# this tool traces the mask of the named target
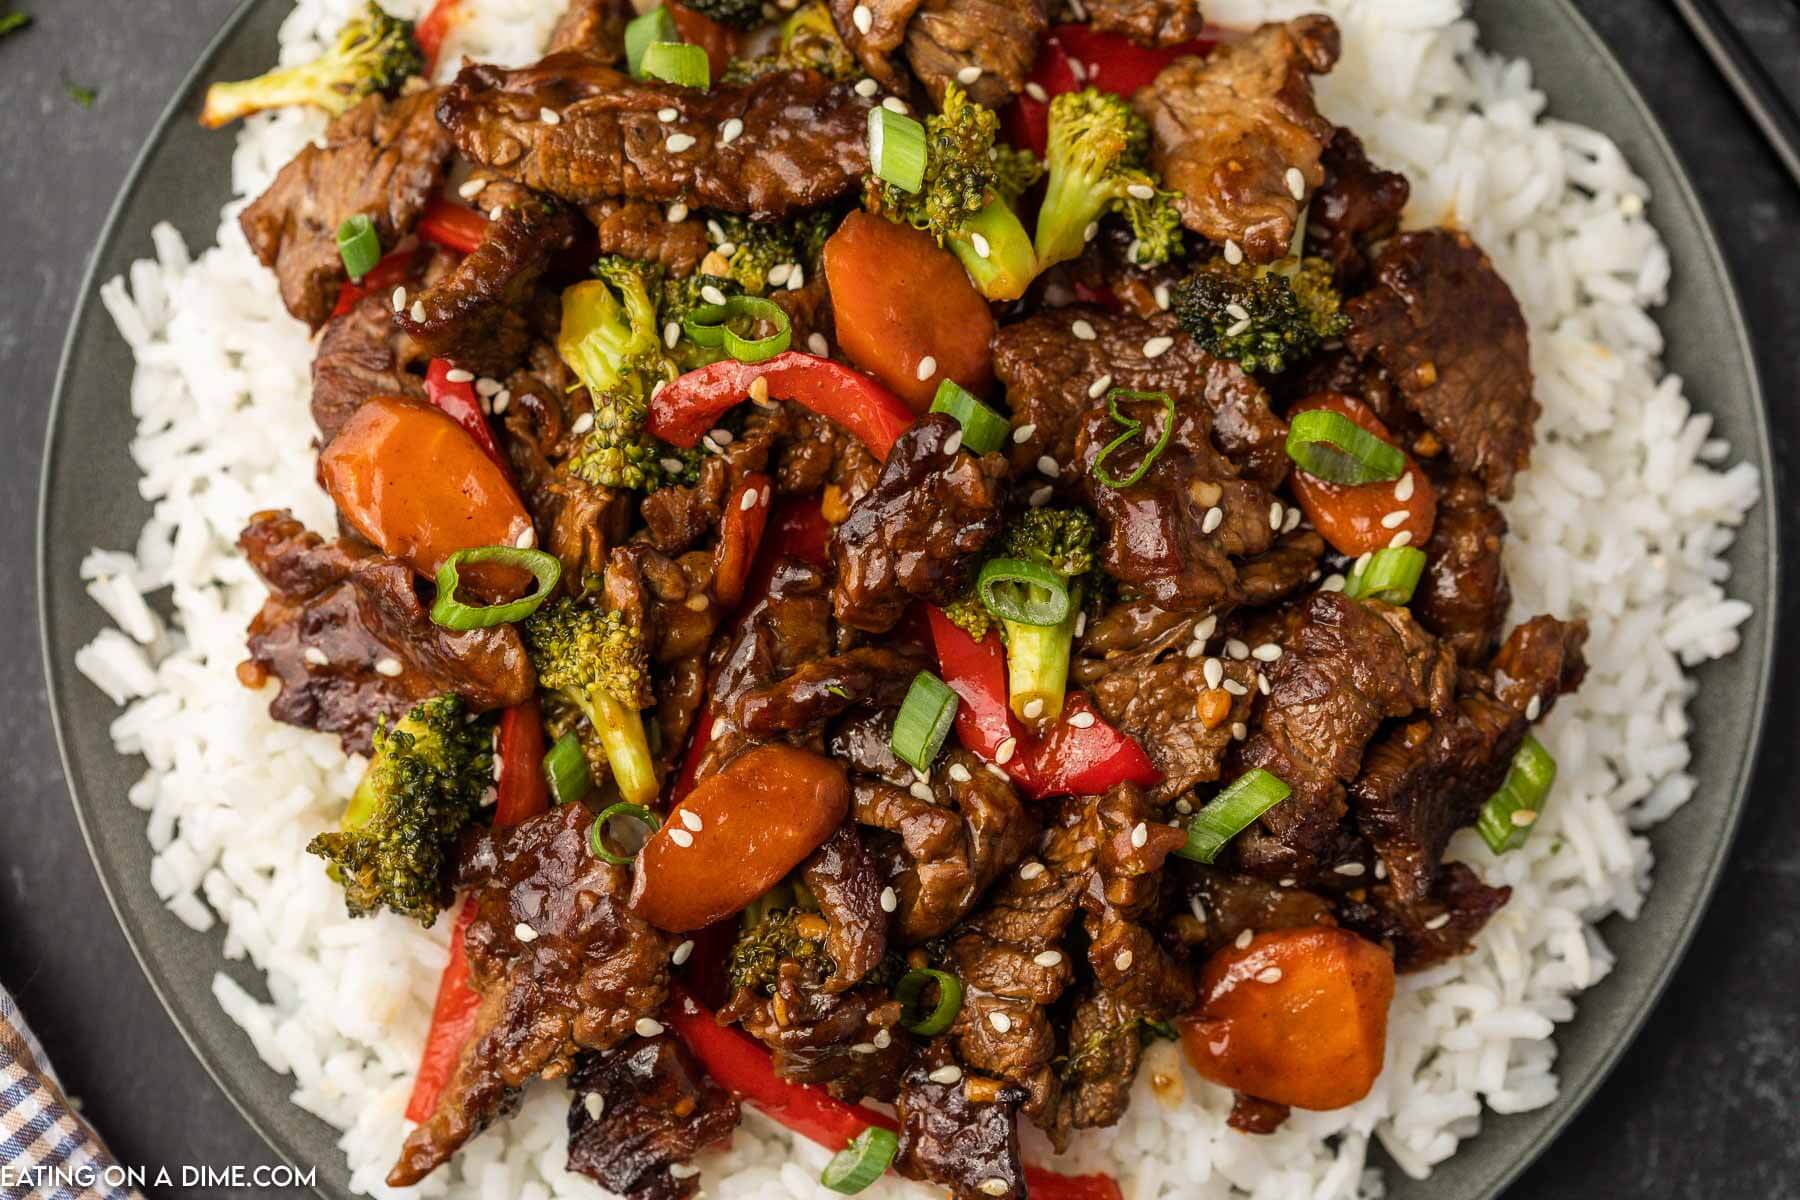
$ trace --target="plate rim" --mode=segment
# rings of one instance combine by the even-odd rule
[[[1697,216],[1696,241],[1705,266],[1723,285],[1732,353],[1746,368],[1750,445],[1734,444],[1734,450],[1759,471],[1761,491],[1754,509],[1766,524],[1765,579],[1751,619],[1761,636],[1745,635],[1735,655],[1755,655],[1753,701],[1742,755],[1731,778],[1726,810],[1698,879],[1697,902],[1681,915],[1664,958],[1618,1013],[1616,1030],[1584,1077],[1572,1084],[1565,1080],[1552,1103],[1533,1113],[1544,1125],[1511,1156],[1475,1180],[1475,1194],[1485,1200],[1498,1197],[1566,1131],[1635,1043],[1649,1015],[1666,993],[1714,899],[1742,821],[1754,772],[1761,758],[1771,701],[1780,625],[1778,595],[1782,574],[1781,518],[1767,396],[1734,273],[1724,256],[1714,221],[1695,189],[1690,170],[1623,64],[1571,0],[1540,0],[1555,7],[1647,133],[1651,149],[1666,164],[1681,207]],[[125,905],[117,865],[99,846],[86,801],[75,784],[74,757],[65,727],[66,674],[74,668],[54,657],[47,529],[64,400],[79,343],[105,309],[98,296],[99,273],[108,248],[125,235],[123,218],[174,124],[211,68],[257,9],[290,0],[241,0],[201,50],[148,131],[115,195],[92,246],[61,349],[46,419],[38,482],[34,577],[41,660],[59,764],[83,842],[114,919],[151,990],[188,1049],[243,1119],[281,1160],[298,1167],[291,1138],[273,1130],[250,1095],[238,1087],[208,1055],[164,977],[138,913]],[[1470,0],[1463,17],[1487,32],[1475,15],[1485,0]],[[321,1181],[313,1191],[329,1200],[338,1196]],[[1484,1123],[1498,1117],[1484,1106]],[[293,1111],[315,1119],[288,1099]],[[222,938],[216,928],[203,936]]]

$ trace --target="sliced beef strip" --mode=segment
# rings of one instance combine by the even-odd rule
[[[468,1042],[431,1115],[409,1134],[387,1182],[401,1188],[420,1181],[499,1114],[511,1097],[534,1077],[557,1078],[569,1073],[580,1050],[608,1051],[633,1036],[636,1020],[655,1015],[666,1001],[671,940],[629,911],[630,870],[599,860],[587,846],[592,815],[581,804],[567,804],[511,827],[481,832],[465,844],[457,886],[468,889],[476,912],[465,936],[471,983],[481,997]]]
[[[528,187],[576,204],[590,204],[617,197],[709,207],[774,221],[835,199],[857,188],[867,171],[866,113],[875,101],[812,70],[776,72],[746,84],[717,84],[706,92],[653,80],[638,80],[579,54],[557,54],[516,70],[478,63],[464,67],[438,107],[439,119],[465,157]],[[742,122],[742,132],[727,143],[720,128],[731,119]],[[667,107],[678,116],[664,123],[656,114]],[[560,115],[555,125],[541,119],[545,109]]]
[[[1357,355],[1381,365],[1404,401],[1439,439],[1458,468],[1481,479],[1491,494],[1503,500],[1511,496],[1513,476],[1528,465],[1539,407],[1534,398],[1526,322],[1513,293],[1475,242],[1463,232],[1437,229],[1401,234],[1385,242],[1373,264],[1375,287],[1345,305],[1352,325],[1345,341]]]
[[[1582,652],[1587,634],[1585,621],[1568,622],[1540,614],[1514,629],[1490,663],[1497,697],[1532,718],[1532,711],[1547,712],[1556,696],[1576,691],[1585,675],[1586,663]]]
[[[432,357],[449,359],[462,368],[484,375],[503,376],[523,362],[543,321],[533,310],[534,290],[555,256],[573,245],[580,230],[580,218],[571,211],[535,203],[502,210],[488,225],[481,242],[446,279],[421,293],[396,319],[398,325]]]
[[[1153,138],[1151,162],[1177,197],[1184,226],[1216,243],[1234,242],[1251,263],[1273,263],[1287,254],[1306,195],[1297,199],[1289,188],[1288,171],[1297,169],[1309,191],[1325,181],[1320,159],[1335,129],[1315,108],[1309,76],[1329,72],[1340,54],[1340,33],[1330,17],[1311,14],[1286,23],[1266,24],[1241,40],[1224,42],[1205,58],[1183,57],[1172,63],[1134,97],[1134,105],[1150,124]]]
[[[941,413],[924,416],[894,443],[877,484],[859,500],[833,532],[829,548],[837,573],[833,602],[837,620],[868,633],[886,633],[915,600],[944,604],[956,599],[966,585],[981,551],[1001,529],[1001,482],[1007,467],[998,453],[978,457],[960,448],[961,430],[955,419]]]
[[[1240,1092],[1234,1092],[1232,1109],[1227,1119],[1228,1126],[1240,1132],[1252,1134],[1273,1134],[1285,1121],[1292,1111],[1288,1105],[1266,1100]]]
[[[344,313],[329,320],[324,326],[312,366],[311,411],[322,443],[328,443],[366,400],[376,395],[396,395],[424,399],[425,391],[422,380],[407,369],[424,358],[416,344],[396,327],[389,295],[367,295]]]
[[[1046,0],[923,0],[906,28],[905,47],[909,67],[939,106],[949,85],[957,84],[976,102],[990,108],[1002,108],[1024,88],[1037,56],[1040,39],[1048,27]],[[973,69],[980,72],[970,83],[961,81],[961,73]]]
[[[1087,0],[1086,7],[1090,23],[1099,31],[1124,35],[1140,45],[1148,47],[1172,47],[1199,37],[1206,24],[1197,0]]]
[[[852,1102],[867,1098],[893,1100],[902,1069],[913,1049],[912,1039],[900,1025],[902,1006],[882,989],[866,985],[836,994],[818,989],[807,973],[791,960],[781,963],[772,997],[740,991],[727,1012],[738,1017],[743,1028],[770,1049],[776,1074],[789,1081],[823,1086],[835,1097]]]
[[[1199,784],[1218,780],[1234,742],[1232,728],[1247,722],[1257,691],[1257,666],[1254,662],[1178,654],[1161,660],[1112,671],[1091,686],[1092,695],[1106,720],[1138,741],[1165,778],[1152,792],[1159,802],[1169,802]],[[1210,721],[1202,718],[1202,697],[1216,690],[1224,697],[1207,703],[1224,705]],[[1208,662],[1218,662],[1222,681],[1217,689],[1207,682]],[[1236,691],[1223,687],[1228,680]]]
[[[1242,474],[1272,489],[1287,473],[1286,425],[1270,411],[1266,391],[1234,363],[1210,358],[1164,311],[1145,316],[1111,312],[1097,306],[1079,305],[1039,312],[1000,329],[993,342],[994,373],[1004,386],[1014,425],[1031,431],[1023,441],[1013,442],[1009,454],[1016,474],[1037,473],[1040,460],[1047,456],[1065,470],[1072,461],[1081,417],[1103,401],[1089,394],[1096,382],[1110,377],[1112,387],[1169,394],[1173,398],[1203,405],[1213,413],[1212,434],[1218,448],[1242,466]],[[1166,337],[1169,347],[1154,358],[1145,353],[1145,348]]]
[[[902,788],[908,787],[916,778],[913,767],[901,760],[891,747],[894,713],[870,710],[853,713],[832,728],[827,745],[830,756],[843,762],[855,773]]]
[[[346,752],[370,752],[374,730],[380,718],[397,719],[420,701],[455,691],[477,712],[518,704],[534,693],[536,677],[517,631],[509,625],[456,633],[433,623],[415,591],[413,570],[406,564],[345,541],[326,542],[283,510],[255,513],[238,544],[271,593],[248,628],[249,661],[239,668],[240,678],[258,686],[272,676],[281,684],[269,713],[284,723],[338,734]],[[383,673],[382,664],[399,663],[398,674]]]
[[[1437,514],[1432,536],[1423,548],[1426,558],[1425,573],[1410,605],[1421,623],[1452,648],[1461,664],[1473,667],[1485,665],[1496,644],[1511,603],[1511,594],[1502,562],[1502,544],[1507,528],[1503,515],[1488,499],[1484,487],[1474,478],[1459,474],[1446,486],[1440,487]]]
[[[1463,862],[1447,862],[1438,868],[1428,897],[1415,903],[1399,899],[1391,883],[1379,883],[1365,891],[1353,892],[1338,902],[1337,917],[1344,926],[1394,950],[1396,969],[1402,972],[1420,971],[1468,952],[1481,928],[1510,899],[1511,887],[1489,887]]]
[[[1024,1096],[1022,1089],[1004,1085],[987,1089],[971,1097],[977,1081],[962,1074],[945,1042],[938,1042],[910,1065],[901,1081],[897,1106],[901,1136],[892,1167],[904,1177],[948,1187],[956,1200],[1023,1200],[1026,1194],[1015,1116]],[[934,1074],[946,1079],[953,1068],[955,1077],[941,1083]]]
[[[884,885],[876,860],[865,846],[855,824],[843,824],[801,867],[801,878],[819,902],[819,908],[828,925],[825,947],[837,969],[825,986],[827,992],[841,992],[859,983],[882,962],[887,950],[888,916],[881,907],[880,898]]]
[[[888,92],[901,96],[911,96],[913,84],[903,60],[903,47],[910,23],[923,0],[828,0],[837,34],[855,56],[862,68]],[[869,27],[866,32],[858,25],[857,12],[859,5],[869,13]]]
[[[917,673],[929,664],[919,655],[877,646],[865,646],[805,663],[785,677],[739,696],[731,712],[733,721],[748,734],[760,738],[809,731],[859,706],[898,709]]]
[[[882,468],[867,448],[835,422],[792,404],[784,405],[785,431],[778,455],[775,477],[777,492],[786,495],[811,495],[830,485],[838,488],[838,500],[853,507],[876,483]]]
[[[1284,535],[1268,552],[1238,564],[1238,581],[1245,605],[1257,607],[1269,606],[1285,600],[1320,575],[1320,562],[1326,550],[1324,540],[1312,530],[1297,530]]]
[[[677,1038],[666,1034],[649,1039],[635,1038],[608,1051],[582,1056],[568,1079],[572,1097],[568,1117],[569,1169],[594,1179],[609,1192],[630,1200],[685,1200],[700,1189],[698,1174],[677,1178],[669,1172],[672,1166],[689,1163],[700,1150],[728,1139],[740,1120],[739,1101],[708,1078],[700,1064]]]
[[[1130,487],[1114,487],[1100,480],[1094,466],[1121,430],[1106,404],[1096,405],[1083,416],[1074,453],[1088,502],[1096,514],[1101,532],[1099,562],[1108,575],[1167,611],[1213,612],[1238,598],[1236,561],[1263,554],[1273,542],[1270,515],[1273,496],[1258,484],[1238,477],[1236,466],[1211,443],[1209,410],[1191,401],[1177,402],[1172,413],[1158,400],[1118,400],[1121,414],[1141,424],[1140,440],[1115,450],[1102,465],[1115,479],[1135,472],[1146,448],[1167,437],[1165,448]]]
[[[1341,284],[1358,284],[1365,274],[1367,246],[1393,233],[1410,198],[1410,183],[1403,174],[1382,170],[1368,160],[1360,138],[1348,128],[1338,127],[1323,155],[1324,182],[1316,191],[1307,210],[1306,251],[1330,261]]]
[[[1220,867],[1181,860],[1174,873],[1197,925],[1180,924],[1181,939],[1207,957],[1233,943],[1241,933],[1334,924],[1330,901],[1314,892],[1232,872]]]
[[[328,318],[348,277],[335,239],[342,221],[358,214],[370,217],[383,247],[394,247],[410,233],[429,200],[443,182],[453,146],[433,115],[439,93],[421,90],[390,101],[372,95],[336,118],[326,130],[323,146],[308,144],[280,171],[270,188],[245,208],[238,219],[248,244],[263,265],[275,271],[287,311],[316,329]]]
[[[1283,653],[1265,671],[1272,688],[1238,757],[1237,768],[1263,768],[1288,784],[1292,795],[1269,810],[1232,844],[1242,868],[1263,878],[1305,878],[1338,858],[1342,819],[1346,816],[1345,785],[1358,776],[1365,747],[1383,721],[1426,709],[1439,716],[1449,710],[1456,674],[1451,654],[1417,626],[1406,609],[1351,600],[1336,592],[1315,592],[1297,606],[1293,631],[1280,642]]]
[[[569,51],[580,52],[602,63],[615,64],[625,57],[624,35],[626,26],[636,14],[629,0],[569,0],[568,6],[551,33],[545,53],[554,54]]]
[[[596,229],[600,253],[655,263],[677,277],[691,276],[712,247],[704,223],[698,220],[669,221],[664,206],[647,201],[607,198],[585,206],[585,214]]]

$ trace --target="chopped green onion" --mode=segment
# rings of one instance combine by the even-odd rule
[[[857,1194],[872,1184],[884,1174],[897,1152],[898,1138],[894,1132],[877,1126],[869,1126],[829,1161],[820,1178],[823,1185],[844,1195]]]
[[[964,990],[959,980],[949,973],[934,969],[914,969],[907,972],[896,985],[894,996],[903,1005],[901,1022],[910,1032],[922,1036],[935,1036],[949,1030],[962,1006]],[[935,984],[937,999],[929,1011],[923,1009],[920,1002],[927,984]]]
[[[605,828],[611,820],[622,817],[637,820],[646,826],[652,834],[660,828],[661,820],[653,811],[641,805],[624,802],[617,802],[604,809],[596,818],[589,830],[589,847],[595,855],[614,865],[630,865],[635,857],[635,852],[630,855],[621,855],[614,852],[607,846],[605,839]]]
[[[533,613],[550,595],[560,579],[561,565],[555,556],[544,551],[506,546],[488,546],[461,550],[454,553],[439,568],[436,579],[437,594],[429,614],[432,622],[442,627],[460,631],[479,629],[521,620]],[[493,562],[531,572],[537,582],[535,593],[511,602],[487,606],[466,605],[455,598],[461,564]]]
[[[1557,763],[1542,744],[1528,733],[1515,755],[1501,788],[1485,802],[1477,820],[1477,829],[1492,851],[1498,855],[1517,848],[1524,843],[1539,816],[1557,773]]]
[[[372,220],[367,215],[358,213],[344,219],[337,229],[336,242],[341,259],[352,281],[359,281],[375,267],[381,256],[381,244]]]
[[[925,128],[919,121],[881,106],[868,110],[868,144],[870,163],[877,177],[909,193],[918,193],[922,187],[927,158]]]
[[[1049,567],[1027,560],[1001,557],[989,560],[982,568],[977,579],[977,593],[984,607],[995,617],[1023,625],[1057,626],[1067,617],[1072,606],[1066,580]]]
[[[1365,567],[1352,571],[1345,583],[1344,594],[1353,599],[1372,599],[1402,607],[1410,602],[1426,564],[1426,557],[1423,551],[1412,546],[1383,548],[1374,552]]]
[[[1195,813],[1188,827],[1188,843],[1174,851],[1177,855],[1203,863],[1212,863],[1226,844],[1266,812],[1291,794],[1289,786],[1278,777],[1260,768],[1253,768],[1243,774]]]
[[[571,732],[563,735],[543,758],[543,768],[554,802],[559,805],[580,801],[592,787],[592,778],[579,739],[575,733]]]
[[[643,61],[649,46],[658,43],[679,42],[680,35],[672,16],[666,6],[659,4],[656,8],[635,18],[627,24],[624,35],[624,42],[629,72],[635,78],[643,78]]]
[[[1140,481],[1168,445],[1175,425],[1175,404],[1170,395],[1164,392],[1144,392],[1114,387],[1107,395],[1108,411],[1113,420],[1123,427],[1123,431],[1103,448],[1093,463],[1093,474],[1105,485],[1116,489],[1131,487]],[[1102,465],[1110,455],[1135,438],[1143,430],[1143,423],[1122,413],[1118,405],[1119,398],[1131,400],[1160,402],[1165,408],[1166,418],[1162,432],[1132,472],[1122,479],[1110,475]]]
[[[1406,458],[1400,450],[1339,413],[1320,409],[1297,414],[1292,420],[1286,446],[1287,455],[1305,472],[1325,481],[1345,485],[1359,485],[1398,479],[1406,471]]]
[[[956,419],[963,432],[963,446],[979,456],[999,449],[1004,443],[1009,431],[1009,422],[951,379],[946,378],[941,381],[930,407],[931,412],[948,414]]]
[[[778,304],[763,298],[741,295],[731,297],[723,305],[702,305],[692,310],[683,320],[683,332],[694,344],[707,348],[724,348],[731,357],[742,362],[753,363],[773,357],[789,348],[792,336],[791,322],[786,312]],[[750,339],[738,334],[731,323],[746,321],[766,321],[776,327],[776,333],[759,339]]]
[[[958,696],[940,678],[928,671],[920,671],[915,677],[895,719],[889,744],[896,754],[917,770],[928,772],[936,759],[953,725],[959,702]]]
[[[670,40],[654,42],[645,48],[641,65],[644,76],[703,91],[710,87],[710,66],[706,52],[702,47]]]

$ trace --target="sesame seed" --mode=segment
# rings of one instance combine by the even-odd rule
[[[1230,303],[1226,305],[1226,312],[1235,320],[1248,320],[1250,316],[1249,312],[1242,305],[1235,303]]]
[[[1097,399],[1106,393],[1112,386],[1114,377],[1110,374],[1103,374],[1092,382],[1088,389],[1088,396],[1092,399]]]
[[[1233,739],[1237,741],[1243,741],[1247,736],[1247,726],[1241,722],[1234,722],[1230,727],[1230,733]]]
[[[1147,843],[1148,834],[1146,823],[1139,821],[1132,830],[1130,837],[1131,845],[1135,848],[1143,848]]]
[[[972,781],[972,775],[966,766],[960,763],[952,763],[948,770],[949,777],[953,782],[966,784]]]
[[[1055,458],[1047,454],[1039,457],[1036,464],[1038,471],[1049,478],[1054,479],[1060,475],[1060,467]]]
[[[530,925],[522,922],[516,924],[513,932],[517,940],[524,943],[530,943],[536,940],[539,935]]]
[[[1223,689],[1229,694],[1236,696],[1242,696],[1248,694],[1248,688],[1243,684],[1234,679],[1225,679],[1222,684]]]
[[[1223,513],[1221,508],[1213,505],[1206,513],[1203,519],[1202,530],[1203,534],[1209,534],[1215,531],[1223,521]]]
[[[728,145],[742,134],[744,127],[743,121],[739,118],[733,117],[725,121],[720,128],[720,143]]]
[[[1150,338],[1143,344],[1142,351],[1146,358],[1155,359],[1167,352],[1173,345],[1173,338],[1165,335]]]
[[[382,676],[392,678],[399,677],[403,672],[404,668],[397,658],[385,657],[377,661],[374,666],[374,670]]]
[[[664,1028],[660,1022],[652,1018],[642,1017],[636,1020],[634,1027],[636,1033],[641,1037],[650,1038],[658,1036],[663,1032]]]
[[[1253,934],[1251,930],[1245,929],[1236,937],[1234,945],[1239,949],[1247,948],[1250,944],[1253,938]]]
[[[1123,972],[1129,970],[1134,960],[1133,951],[1126,949],[1121,951],[1114,957],[1114,965],[1117,970]]]
[[[908,112],[908,107],[905,102],[894,96],[887,96],[883,100],[881,105],[889,111],[904,115]]]
[[[701,831],[703,827],[703,818],[696,812],[690,809],[684,809],[680,817],[681,823],[689,830],[695,832]]]
[[[790,291],[797,291],[804,285],[805,279],[804,267],[796,263],[789,275],[785,288]]]
[[[918,362],[915,372],[916,378],[921,382],[929,380],[936,374],[937,364],[935,356],[927,355]]]
[[[1445,912],[1424,922],[1424,927],[1428,930],[1434,931],[1442,928],[1448,924],[1451,918],[1451,913]]]
[[[540,109],[539,118],[542,123],[549,126],[555,126],[560,124],[562,120],[561,115],[554,110],[546,107]]]
[[[1410,472],[1405,472],[1396,483],[1394,489],[1394,498],[1400,502],[1406,502],[1413,496],[1415,488],[1414,475]]]
[[[665,143],[666,149],[672,153],[681,153],[693,147],[697,140],[694,136],[684,133],[677,133],[670,136]]]
[[[970,65],[958,71],[956,77],[958,82],[966,86],[975,83],[982,76],[982,68],[976,65]]]
[[[1033,100],[1039,103],[1047,103],[1049,99],[1047,92],[1041,85],[1034,81],[1026,83],[1025,90],[1026,94]]]
[[[892,913],[897,909],[898,899],[895,890],[891,887],[885,887],[880,895],[879,902],[883,912]]]
[[[1023,714],[1027,720],[1035,720],[1041,717],[1044,711],[1045,703],[1041,698],[1033,698],[1024,705]]]
[[[504,207],[498,205],[487,211],[487,216],[489,222],[497,222],[502,218],[505,212]]]
[[[677,966],[683,965],[690,957],[695,947],[694,941],[689,939],[683,941],[676,947],[671,956],[672,963]]]
[[[668,1167],[668,1172],[671,1178],[677,1180],[683,1180],[697,1176],[700,1172],[700,1168],[688,1163],[673,1163]]]
[[[1218,658],[1208,658],[1203,665],[1203,675],[1209,688],[1218,688],[1223,679],[1223,666]]]
[[[1269,522],[1271,530],[1279,530],[1284,516],[1284,509],[1279,500],[1271,503],[1269,514]]]
[[[668,830],[668,839],[680,848],[690,848],[693,844],[693,835],[685,829],[672,828]]]
[[[1027,423],[1018,427],[1013,431],[1012,438],[1015,444],[1022,444],[1030,439],[1036,433],[1036,423]]]
[[[477,380],[475,384],[475,389],[480,396],[490,398],[503,389],[500,382],[491,378],[484,377]]]
[[[1088,68],[1078,60],[1072,58],[1067,63],[1068,69],[1078,83],[1085,82],[1088,74]]]
[[[1412,532],[1409,530],[1399,530],[1388,543],[1389,548],[1399,548],[1408,545],[1412,539]]]
[[[682,332],[680,324],[671,320],[665,326],[663,333],[666,348],[673,350],[678,343]]]
[[[660,465],[664,471],[672,475],[680,475],[685,469],[685,464],[678,458],[669,457],[661,460]]]
[[[1091,242],[1097,237],[1099,230],[1099,223],[1091,220],[1084,230],[1084,242]]]
[[[996,1197],[1005,1196],[1010,1189],[1009,1185],[1005,1179],[998,1177],[989,1177],[977,1185],[979,1191],[986,1195]]]
[[[1087,320],[1079,318],[1072,322],[1070,328],[1071,332],[1077,339],[1085,341],[1092,341],[1096,339],[1097,335],[1092,325]]]
[[[1095,714],[1089,711],[1083,710],[1070,715],[1067,722],[1071,727],[1084,729],[1092,727],[1096,722]]]
[[[1333,868],[1335,873],[1348,877],[1359,877],[1365,873],[1365,866],[1359,862],[1347,862],[1339,864]]]
[[[595,423],[593,412],[588,412],[580,415],[571,425],[571,432],[577,435],[585,434],[592,429]]]
[[[916,781],[909,785],[909,791],[911,795],[920,800],[928,803],[935,802],[935,794],[929,786],[922,782]]]
[[[1078,639],[1084,636],[1087,619],[1087,613],[1084,611],[1078,613],[1074,630],[1074,637]]]
[[[998,1032],[1004,1034],[1010,1032],[1012,1025],[1010,1017],[1003,1012],[993,1011],[988,1016],[989,1024]]]
[[[415,300],[411,305],[409,312],[410,318],[416,323],[423,323],[426,319],[426,311],[422,301]]]
[[[1058,966],[1064,958],[1060,951],[1053,950],[1046,950],[1034,956],[1033,962],[1040,967],[1051,968]]]
[[[852,14],[852,21],[858,32],[866,36],[871,32],[873,21],[872,11],[865,5],[859,4],[854,7]]]
[[[1525,710],[1525,715],[1528,722],[1537,720],[1542,710],[1542,704],[1541,697],[1534,694],[1529,700]]]
[[[1251,323],[1248,317],[1237,321],[1227,328],[1226,332],[1227,336],[1235,337],[1247,332],[1250,327]]]
[[[1395,529],[1406,521],[1409,515],[1406,510],[1394,510],[1384,515],[1381,519],[1381,525],[1387,529]]]
[[[1284,177],[1286,185],[1290,193],[1295,200],[1301,200],[1305,197],[1306,180],[1299,168],[1290,166],[1286,171]]]
[[[465,200],[474,200],[486,186],[488,182],[486,178],[476,177],[465,181],[458,189],[458,195]]]
[[[1170,308],[1172,301],[1172,296],[1169,286],[1165,283],[1158,283],[1152,292],[1159,309],[1166,310]]]
[[[1241,661],[1249,657],[1249,647],[1241,639],[1232,638],[1225,641],[1225,653],[1233,659]]]
[[[1299,526],[1302,519],[1302,514],[1300,508],[1288,508],[1283,524],[1283,533],[1290,533]]]
[[[872,98],[880,88],[877,81],[872,78],[863,78],[854,85],[854,90],[861,96],[865,98]]]
[[[703,592],[696,592],[688,597],[684,603],[687,609],[696,612],[705,612],[710,606],[709,597]]]
[[[445,373],[445,378],[447,382],[459,384],[473,382],[475,378],[473,373],[461,368],[452,368]]]
[[[1273,662],[1279,659],[1283,653],[1282,649],[1278,644],[1271,642],[1265,642],[1254,648],[1251,653],[1253,658],[1263,662]]]
[[[604,1099],[598,1092],[589,1092],[584,1097],[583,1102],[585,1110],[590,1120],[599,1120],[604,1110]]]
[[[1352,574],[1359,574],[1365,572],[1372,560],[1373,552],[1365,552],[1358,557],[1353,565],[1352,570]]]
[[[1223,255],[1229,265],[1239,265],[1243,260],[1244,256],[1241,247],[1233,240],[1228,239],[1224,244]]]
[[[1192,636],[1196,639],[1203,641],[1210,638],[1216,630],[1218,618],[1214,613],[1203,618],[1195,625]]]
[[[1264,695],[1269,695],[1271,692],[1271,687],[1266,675],[1259,671],[1257,674],[1256,679],[1258,690]]]
[[[872,1039],[875,1046],[879,1049],[884,1049],[890,1047],[892,1039],[890,1032],[885,1028],[877,1031]]]
[[[1205,643],[1199,640],[1189,641],[1183,651],[1185,657],[1192,659],[1198,657],[1204,653]]]
[[[679,224],[684,222],[690,214],[688,204],[678,201],[669,205],[666,211],[666,220],[672,224]]]
[[[864,1042],[851,1045],[851,1052],[866,1055],[876,1053],[878,1048],[871,1042]]]
[[[702,298],[709,304],[722,305],[726,303],[726,298],[724,294],[717,286],[709,284],[704,286],[701,291]]]
[[[303,656],[307,663],[316,666],[323,666],[329,664],[329,658],[321,649],[315,646],[308,646],[305,650]]]
[[[1255,977],[1257,981],[1266,984],[1273,984],[1279,982],[1282,977],[1282,970],[1277,967],[1269,967],[1257,973]]]
[[[492,398],[492,410],[495,415],[503,414],[510,404],[511,394],[509,390],[503,389]]]
[[[1522,809],[1513,813],[1510,819],[1512,824],[1521,828],[1529,827],[1538,819],[1538,815],[1534,810]]]
[[[747,490],[740,502],[740,511],[747,512],[754,508],[758,501],[758,492],[754,490]]]
[[[1376,880],[1383,880],[1387,878],[1388,872],[1384,861],[1377,859],[1375,863],[1373,873]]]
[[[660,122],[665,123],[673,123],[679,116],[678,110],[672,107],[665,107],[657,111],[657,117]]]
[[[990,257],[991,247],[988,239],[982,234],[974,231],[970,236],[971,244],[978,256],[984,260]]]
[[[1028,502],[1033,508],[1041,507],[1049,501],[1053,494],[1053,489],[1046,484],[1032,492],[1028,498]]]
[[[995,760],[998,764],[1003,765],[1009,762],[1017,751],[1017,739],[1009,736],[1002,741],[996,749]]]
[[[1127,191],[1128,195],[1138,200],[1145,201],[1153,199],[1155,195],[1155,189],[1149,185],[1140,183],[1128,186]]]
[[[949,1085],[959,1082],[962,1077],[962,1069],[954,1064],[948,1064],[931,1072],[928,1077],[932,1082]]]
[[[818,357],[826,357],[829,353],[829,344],[826,339],[821,333],[814,332],[808,335],[807,343],[809,351]],[[759,377],[759,382],[763,382],[766,390],[766,382]]]

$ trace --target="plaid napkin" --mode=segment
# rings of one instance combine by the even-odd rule
[[[0,1198],[16,1200],[136,1200],[137,1193],[118,1182],[124,1174],[93,1130],[74,1112],[44,1054],[10,994],[0,986]]]

